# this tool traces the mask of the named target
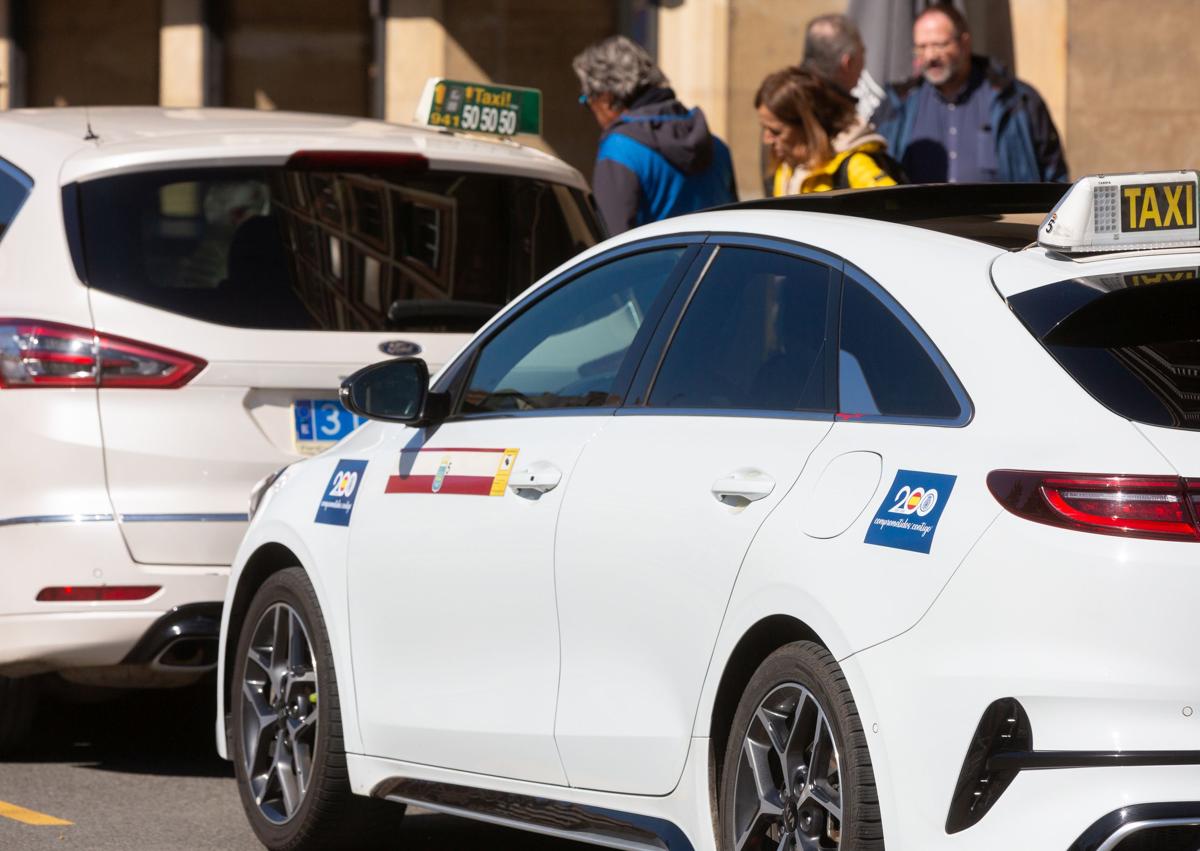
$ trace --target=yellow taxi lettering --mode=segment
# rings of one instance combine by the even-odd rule
[[[1185,185],[1181,184],[1163,186],[1166,203],[1166,211],[1163,220],[1163,227],[1171,227],[1173,221],[1177,220],[1179,227],[1185,227],[1185,222],[1179,204]]]
[[[1128,218],[1131,228],[1135,229],[1139,227],[1138,220],[1138,199],[1142,192],[1141,187],[1132,186],[1124,188],[1123,193],[1128,202]]]
[[[1142,199],[1141,217],[1137,227],[1142,228],[1149,227],[1153,218],[1153,226],[1161,228],[1163,226],[1159,211],[1154,187],[1149,187],[1142,193],[1143,201]]]
[[[1190,227],[1195,225],[1195,212],[1194,191],[1195,187],[1193,183],[1186,183],[1186,226]]]

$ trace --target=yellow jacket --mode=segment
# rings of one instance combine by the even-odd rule
[[[847,174],[849,188],[862,188],[896,185],[896,181],[878,166],[874,159],[865,154],[886,151],[886,143],[872,140],[863,143],[836,154],[832,159],[809,171],[802,179],[798,188],[799,194],[834,190],[834,177],[844,160],[849,159]],[[789,192],[789,184],[793,183],[793,168],[782,163],[775,171],[772,194],[776,197],[795,193],[794,189]]]

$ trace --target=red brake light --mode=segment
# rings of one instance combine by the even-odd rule
[[[42,588],[36,596],[36,601],[51,602],[133,601],[146,599],[160,590],[162,586],[59,586]]]
[[[91,329],[35,320],[2,318],[0,322],[0,388],[47,387],[114,387],[175,388],[184,385],[206,365],[205,361],[182,353],[119,337],[95,333]]]
[[[1171,476],[1100,475],[998,470],[988,474],[987,483],[990,491],[1007,510],[1026,519],[1061,527],[1096,533],[1155,539],[1200,541],[1200,525],[1197,520],[1200,503],[1200,480],[1184,480]]]

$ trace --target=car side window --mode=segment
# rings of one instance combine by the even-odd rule
[[[843,290],[839,363],[839,410],[845,417],[873,416],[954,419],[962,414],[962,406],[931,354],[932,344],[917,338],[915,326],[910,329],[898,314],[860,283],[847,276]]]
[[[748,248],[721,247],[697,289],[667,351],[648,400],[649,407],[670,408],[832,412],[833,403],[827,345],[831,269],[819,263],[784,254]]]
[[[656,300],[686,251],[685,246],[653,250],[621,258],[586,272],[545,296],[522,312],[481,347],[460,409],[463,414],[610,406],[620,403],[613,393],[617,376],[629,349]]]
[[[33,182],[30,178],[14,166],[4,160],[0,159],[0,237],[2,237],[14,220],[32,188]]]

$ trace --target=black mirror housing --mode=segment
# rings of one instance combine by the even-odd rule
[[[359,370],[344,380],[339,389],[339,398],[343,406],[353,413],[378,421],[418,425],[441,421],[449,415],[449,394],[429,392],[429,369],[423,359],[415,357],[401,357],[369,365]]]

